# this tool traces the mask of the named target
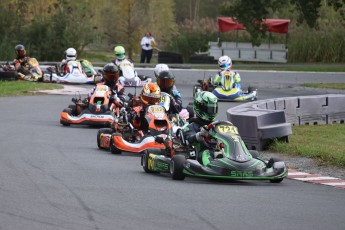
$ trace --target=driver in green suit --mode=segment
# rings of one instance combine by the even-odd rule
[[[215,120],[218,112],[218,100],[216,96],[212,93],[207,91],[196,92],[193,102],[193,107],[196,117],[191,119],[189,124],[183,128],[182,132],[188,145],[194,146],[196,150],[197,155],[197,159],[201,164],[205,166],[209,164],[211,160],[217,157],[215,151],[210,151],[204,143],[204,138],[208,137],[209,133],[207,127],[211,123]]]

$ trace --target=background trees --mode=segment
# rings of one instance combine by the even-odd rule
[[[111,52],[114,45],[123,43],[129,56],[135,59],[140,51],[140,39],[146,31],[150,31],[154,36],[160,50],[182,53],[185,61],[196,52],[204,52],[208,50],[208,41],[215,41],[219,38],[224,41],[250,41],[254,45],[258,45],[267,39],[267,34],[260,24],[254,24],[264,18],[286,18],[290,19],[288,46],[289,50],[289,62],[345,62],[345,0],[291,0],[287,1],[273,0],[177,0],[94,0],[75,1],[67,0],[1,0],[0,5],[0,60],[11,60],[15,57],[13,49],[16,44],[23,43],[28,50],[29,55],[37,57],[40,61],[60,61],[64,56],[64,51],[71,46],[77,49],[79,56],[93,48],[97,50]],[[246,26],[247,31],[239,33],[238,37],[230,32],[219,34],[216,21],[217,16],[225,16],[234,17]],[[271,41],[284,43],[284,37],[272,35]]]

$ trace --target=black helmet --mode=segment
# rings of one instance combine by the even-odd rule
[[[20,44],[19,44],[15,46],[15,52],[18,58],[22,58],[26,56],[26,51],[24,46]]]
[[[158,84],[162,92],[170,93],[174,85],[175,81],[175,76],[169,71],[163,71],[159,73],[156,80],[157,80],[157,84]]]
[[[117,81],[119,77],[119,72],[117,66],[113,63],[107,63],[103,68],[103,77],[107,83],[113,83],[117,82]]]

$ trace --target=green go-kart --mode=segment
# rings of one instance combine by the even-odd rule
[[[268,180],[273,183],[280,183],[288,174],[288,170],[286,164],[281,160],[274,158],[267,160],[262,159],[257,151],[247,149],[238,132],[237,127],[228,121],[216,121],[208,125],[209,133],[209,137],[205,139],[203,144],[206,145],[209,151],[214,158],[205,165],[201,164],[201,160],[196,148],[192,148],[185,139],[180,129],[177,135],[180,144],[175,143],[171,149],[167,144],[166,153],[164,154],[154,149],[148,149],[142,155],[141,164],[145,172],[149,173],[158,172],[171,174],[172,179],[177,180],[184,180],[186,176],[200,177],[205,178],[229,179],[238,180]],[[157,142],[165,143],[165,140],[161,138],[156,138]]]

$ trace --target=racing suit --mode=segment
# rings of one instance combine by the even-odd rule
[[[18,58],[14,59],[13,64],[15,69],[19,74],[26,75],[30,74],[30,70],[26,67],[26,63],[27,63],[30,57],[27,56],[23,58]]]
[[[197,133],[201,130],[203,126],[207,125],[211,122],[207,122],[199,118],[192,118],[187,126],[184,126],[182,130],[184,139],[189,142],[187,144],[194,147],[196,151],[196,155],[197,159],[201,164],[205,166],[209,164],[212,159],[213,161],[214,157],[214,152],[209,150],[206,145],[202,142],[197,141]]]
[[[234,71],[229,71],[233,74],[234,78],[234,88],[238,88],[241,89],[241,85],[240,84],[241,80],[240,75],[239,73]],[[215,77],[212,83],[216,86],[221,85],[221,75],[220,77],[221,71],[219,71]]]
[[[166,94],[170,95],[172,100],[170,100],[170,106],[168,111],[171,111],[168,113],[175,113],[177,109],[177,113],[181,112],[182,108],[182,98],[180,92],[177,90],[175,85],[174,84],[173,88],[170,93],[164,92],[162,92],[161,100],[159,104],[165,107],[165,103],[167,95]]]

